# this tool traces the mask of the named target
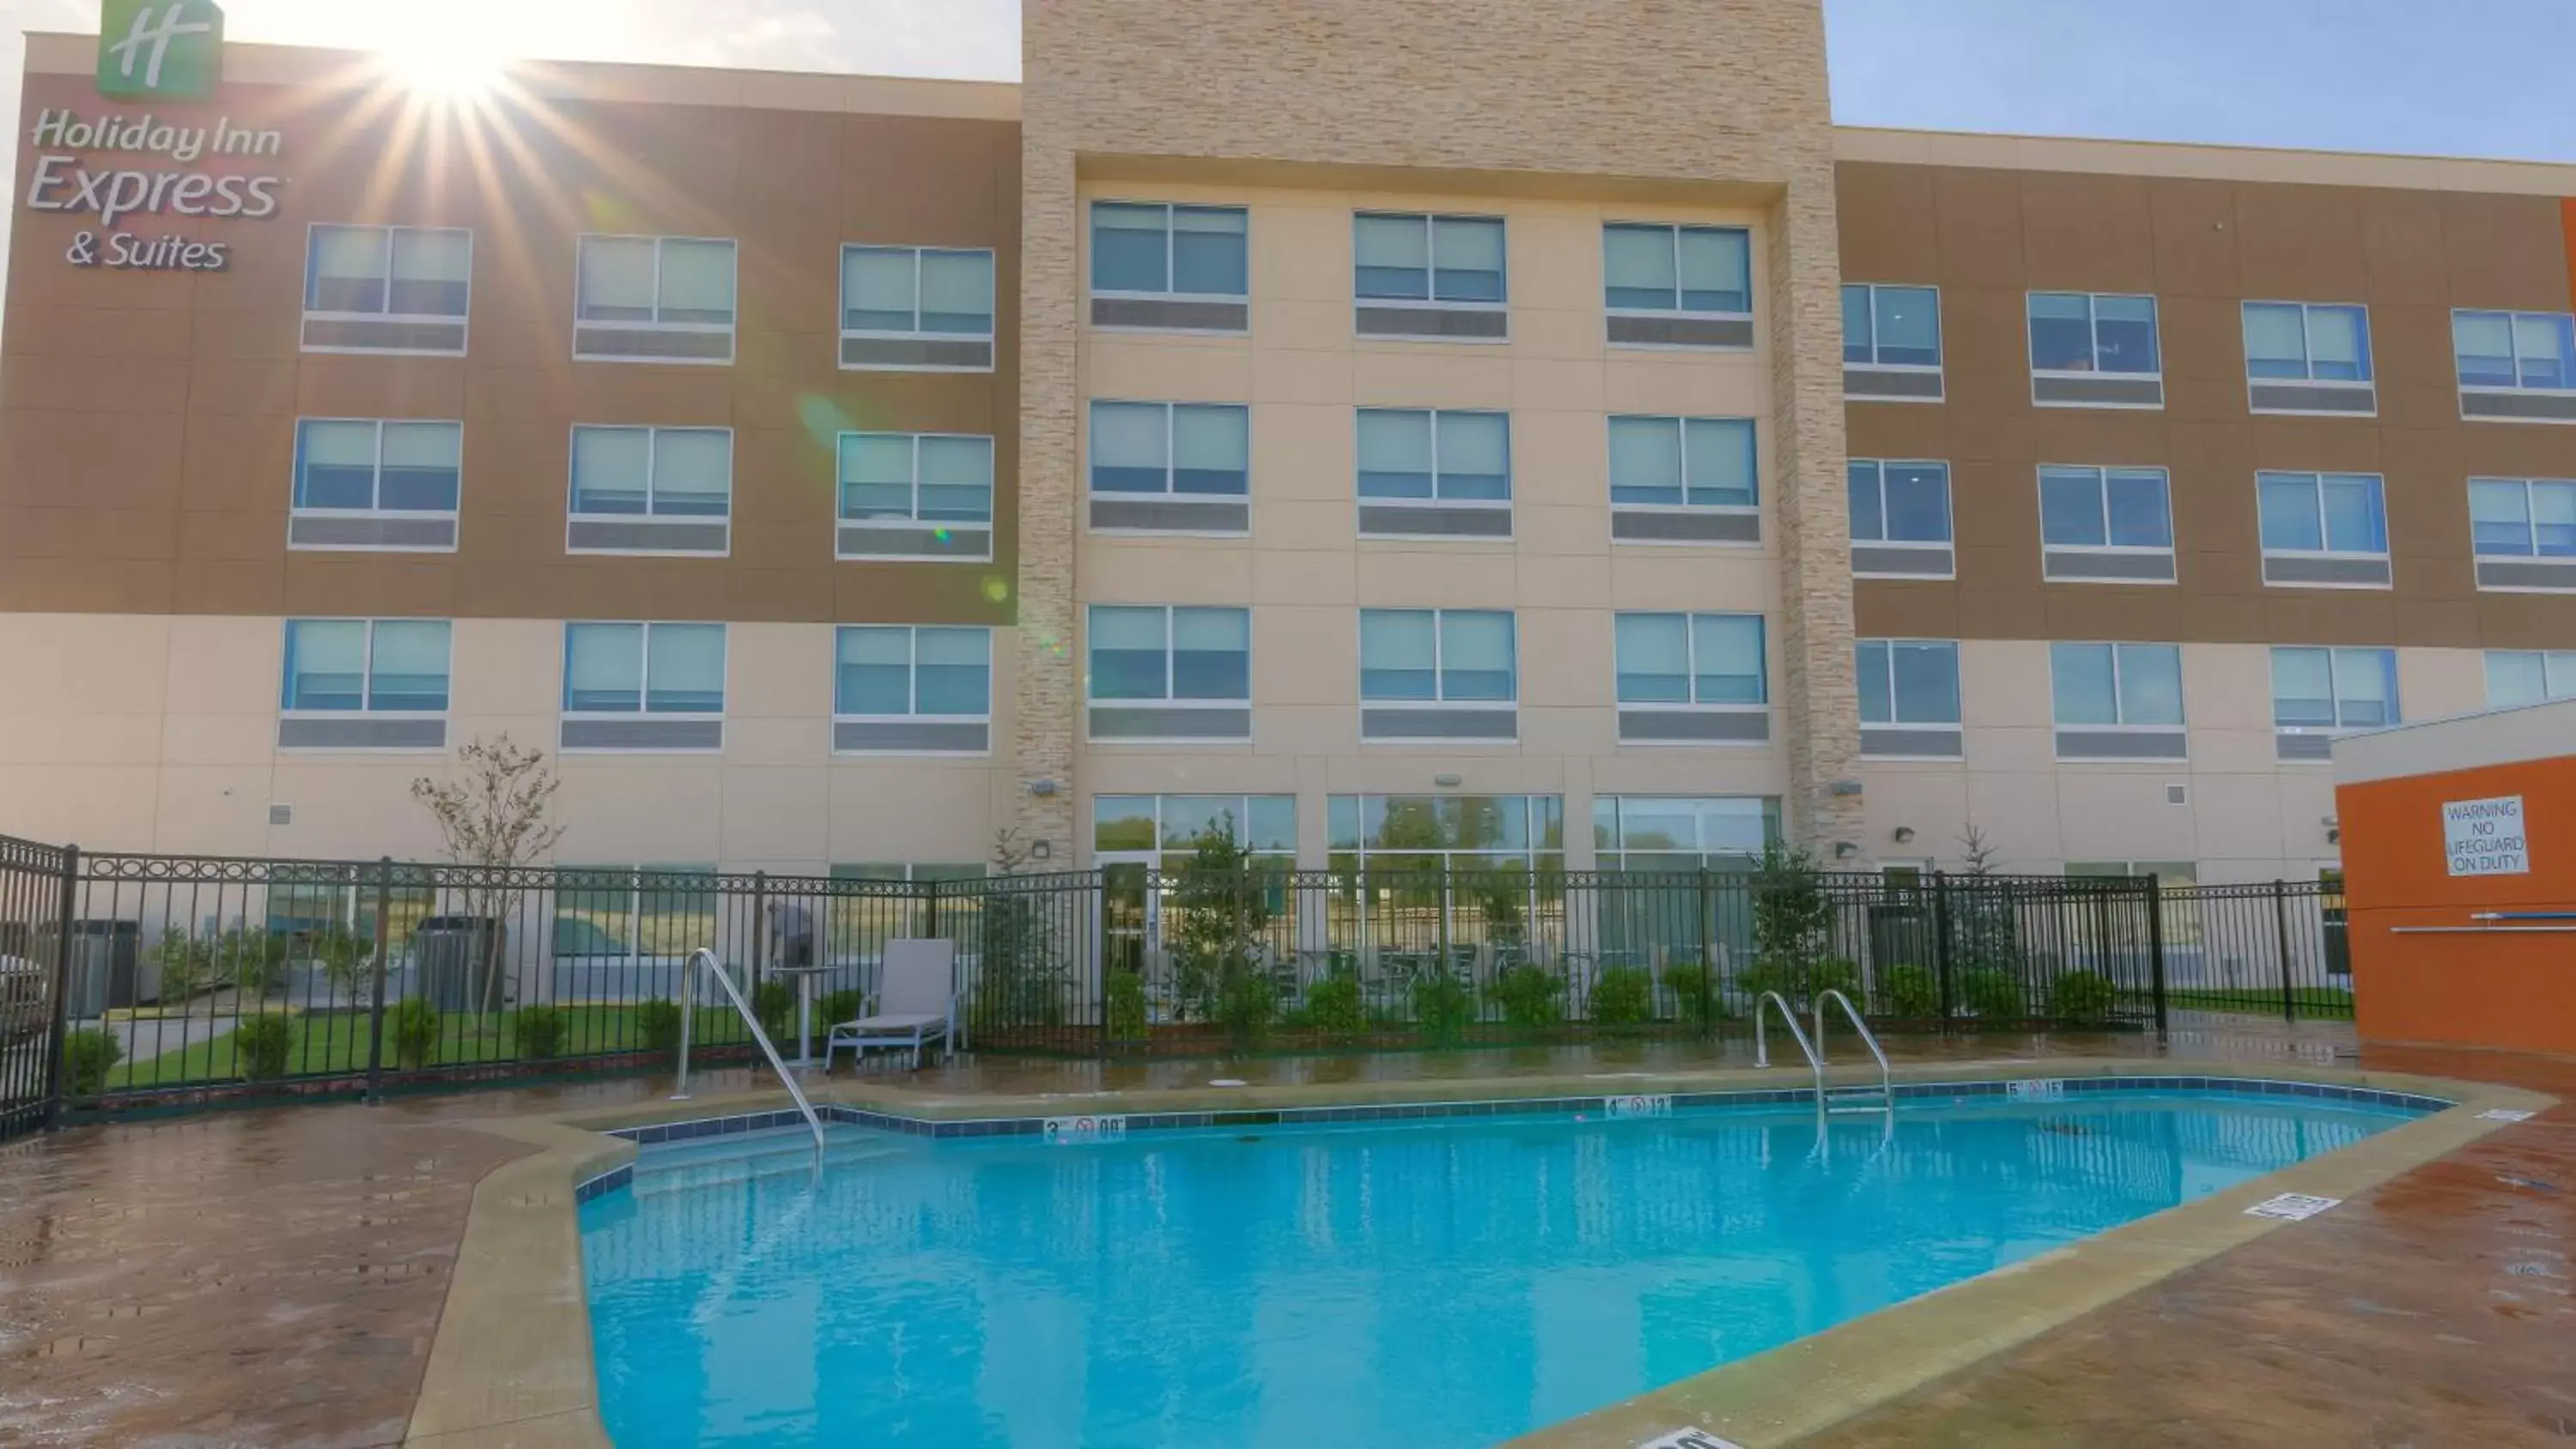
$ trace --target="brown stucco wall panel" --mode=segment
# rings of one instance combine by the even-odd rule
[[[2154,232],[2148,182],[2140,177],[2024,172],[2016,180],[2027,269],[2022,282],[2026,287],[2048,290],[2143,291],[2155,286]]]
[[[2225,182],[2196,178],[2153,178],[2146,183],[2152,237],[2155,282],[2161,296],[2174,299],[2214,299],[2231,308],[2243,288],[2234,236],[2233,204],[2235,188]]]
[[[1933,187],[1938,229],[1924,240],[1931,243],[1923,261],[1934,264],[1945,285],[1952,280],[1962,287],[2019,292],[2025,287],[2026,262],[2017,173],[1969,168],[1934,168]],[[1924,279],[1909,273],[1905,280]]]
[[[2238,281],[2244,298],[2366,298],[2372,294],[2372,270],[2362,228],[2365,192],[2348,188],[2241,186],[2230,188]]]
[[[2569,280],[2558,207],[2550,197],[2447,193],[2440,197],[2443,249],[2453,306],[2567,309]]]

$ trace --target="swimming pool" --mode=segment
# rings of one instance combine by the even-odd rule
[[[809,1147],[741,1138],[645,1150],[626,1186],[592,1196],[580,1217],[604,1423],[622,1449],[864,1442],[895,1445],[1482,1445],[1566,1419],[2359,1140],[2438,1104],[2244,1090],[2142,1090],[2128,1083],[2036,1101],[1994,1096],[1907,1099],[1895,1113],[1833,1116],[1777,1104],[1696,1108],[1661,1098],[1451,1109],[1473,1115],[1183,1127],[1064,1140],[1020,1133],[942,1138],[842,1127],[819,1175]]]

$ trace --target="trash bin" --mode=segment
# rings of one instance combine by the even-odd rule
[[[503,922],[489,917],[433,916],[422,919],[412,938],[414,990],[441,1012],[499,1011],[504,1003],[510,970]]]

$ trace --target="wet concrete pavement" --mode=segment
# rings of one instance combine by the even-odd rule
[[[654,1099],[668,1084],[630,1078],[562,1087],[248,1110],[79,1128],[0,1150],[0,1445],[309,1446],[349,1449],[398,1443],[424,1367],[475,1180],[525,1150],[463,1121]],[[2576,1440],[2576,1313],[2569,1254],[2576,1249],[2576,1112],[2563,1107],[2401,1178],[2318,1219],[2259,1241],[1807,1442],[1842,1449],[1887,1445],[2564,1445]],[[1117,1064],[991,1058],[894,1077],[945,1092],[1023,1093],[1198,1086],[1224,1076],[1258,1083],[1408,1080],[1637,1071],[1750,1062],[1749,1042],[1725,1050],[1664,1045]],[[2177,1058],[2353,1064],[2348,1032],[2197,1024],[2176,1032],[2162,1054]],[[2506,1082],[2576,1100],[2576,1060],[2372,1049],[2368,1067]],[[2159,1054],[2147,1038],[2089,1036],[1896,1043],[1905,1060]],[[702,1072],[694,1087],[709,1096],[758,1086],[747,1070]]]

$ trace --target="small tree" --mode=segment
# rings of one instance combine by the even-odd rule
[[[1995,864],[2001,850],[1972,818],[1959,837],[1966,889],[1952,898],[1948,916],[1953,943],[1950,959],[1962,971],[1993,970],[2018,976],[2022,963],[2018,929],[2010,887]]]
[[[1855,974],[1840,962],[1830,972],[1824,969],[1834,923],[1834,903],[1824,888],[1818,863],[1810,852],[1773,842],[1766,845],[1759,866],[1752,876],[1751,928],[1755,965],[1742,984],[1748,992],[1778,991],[1795,1007],[1827,988],[1849,990],[1856,982],[1845,978]]]
[[[1222,1021],[1242,1040],[1257,1037],[1267,1028],[1276,1008],[1276,989],[1263,969],[1258,947],[1273,915],[1267,884],[1258,877],[1252,852],[1238,841],[1230,811],[1191,838],[1192,854],[1172,879],[1169,935],[1175,960],[1175,993],[1183,1015]]]
[[[981,930],[972,1021],[979,1030],[1027,1024],[1054,1025],[1063,1020],[1065,971],[1039,897],[1023,888],[996,883],[994,878],[1022,874],[1033,858],[1033,851],[1014,828],[997,831],[991,861],[994,876],[988,876],[982,893]]]
[[[410,792],[434,817],[452,862],[478,868],[460,892],[481,956],[476,997],[478,1011],[490,1007],[500,967],[503,927],[526,890],[514,872],[549,855],[565,831],[548,818],[560,783],[542,750],[517,746],[505,732],[489,739],[478,737],[458,749],[458,768],[450,779],[415,778]]]

